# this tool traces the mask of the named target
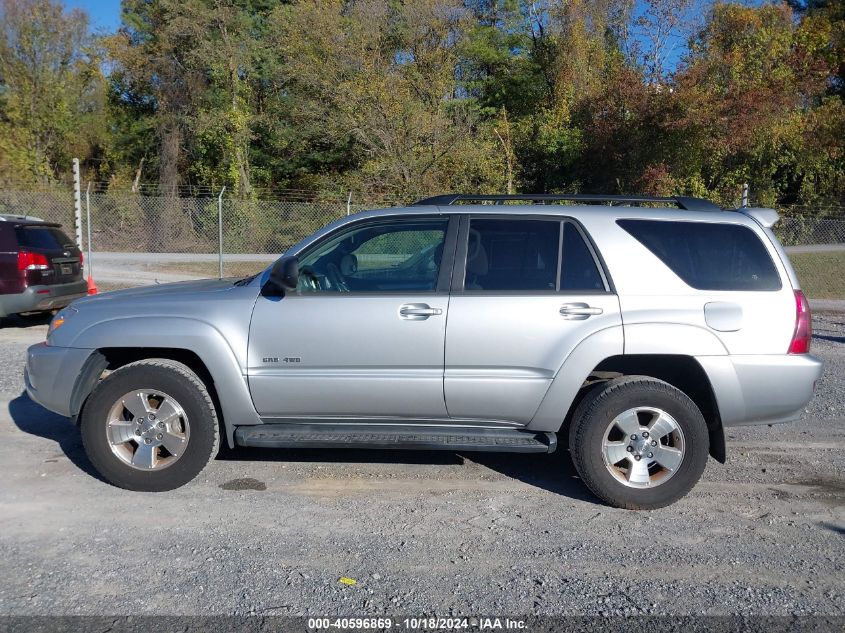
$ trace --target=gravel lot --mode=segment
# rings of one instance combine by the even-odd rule
[[[0,561],[0,615],[66,614],[392,614],[588,614],[845,614],[845,314],[815,315],[814,352],[827,362],[825,375],[800,424],[730,430],[728,465],[710,462],[703,480],[687,498],[664,510],[637,514],[600,505],[577,481],[566,451],[546,456],[386,452],[238,450],[216,461],[193,484],[171,493],[151,494],[121,491],[98,480],[83,454],[77,428],[21,396],[24,349],[45,336],[45,323],[14,322],[0,330]],[[338,582],[342,576],[358,580],[351,586]]]

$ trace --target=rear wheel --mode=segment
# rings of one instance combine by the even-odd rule
[[[86,402],[81,419],[83,445],[90,460],[105,479],[118,487],[141,491],[164,491],[176,488],[192,480],[216,454],[219,446],[219,433],[215,408],[204,384],[196,374],[183,364],[165,359],[149,359],[127,365],[113,372],[98,385]]]
[[[613,506],[631,509],[655,509],[671,504],[689,492],[703,473],[709,452],[709,440],[707,426],[698,408],[685,394],[667,383],[647,377],[632,376],[609,381],[598,386],[582,400],[574,414],[570,431],[570,449],[576,470],[593,493]]]

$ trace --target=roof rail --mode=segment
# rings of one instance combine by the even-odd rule
[[[584,194],[521,194],[507,195],[465,194],[447,194],[426,198],[413,203],[412,206],[450,206],[460,202],[492,202],[496,204],[503,204],[509,201],[522,201],[534,203],[540,203],[560,201],[619,204],[632,203],[666,203],[674,205],[681,209],[693,211],[720,211],[721,209],[714,203],[704,199],[682,196],[665,197],[647,196],[604,195]]]

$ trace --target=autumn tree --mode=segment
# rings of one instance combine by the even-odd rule
[[[110,178],[115,187],[150,180],[173,194],[192,184],[246,198],[260,198],[265,187],[298,188],[318,194],[353,189],[359,198],[386,198],[400,202],[444,191],[500,191],[683,194],[707,196],[734,205],[745,181],[760,204],[842,204],[845,187],[845,10],[838,0],[803,0],[753,5],[695,0],[320,0],[122,0],[121,28],[101,39],[90,37],[84,13],[63,11],[57,0],[0,0],[0,179],[32,182],[67,173],[70,156],[80,155],[91,177]]]
[[[195,43],[183,35],[182,23],[178,15],[179,2],[171,0],[124,0],[122,4],[122,28],[106,42],[115,65],[112,80],[117,96],[130,104],[140,104],[146,107],[155,120],[151,127],[155,134],[158,172],[157,179],[164,191],[173,192],[180,183],[180,173],[184,168],[184,143],[188,116],[192,109],[192,98],[195,89],[201,85],[201,77],[185,64],[185,54]]]
[[[829,49],[831,23],[807,19],[797,22],[787,5],[765,5],[758,8],[719,3],[691,45],[689,60],[677,77],[671,113],[665,128],[681,130],[678,152],[686,152],[688,157],[679,173],[679,186],[697,180],[705,189],[726,203],[735,202],[741,183],[748,181],[762,203],[795,202],[810,204],[843,190],[843,105],[840,99],[827,95],[836,66]]]
[[[465,190],[495,191],[503,188],[505,168],[491,128],[483,126],[471,102],[460,95],[456,74],[459,46],[469,25],[468,12],[455,0],[408,0],[402,3],[362,0],[352,3],[329,0],[320,3],[297,2],[274,13],[274,42],[283,56],[283,78],[286,90],[295,101],[296,115],[306,127],[318,128],[325,141],[336,146],[348,145],[355,158],[355,170],[344,177],[350,185],[369,193],[406,200],[435,191]]]

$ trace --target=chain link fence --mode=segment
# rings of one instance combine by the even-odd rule
[[[289,247],[328,223],[369,207],[338,198],[318,201],[288,198],[272,200],[246,200],[218,197],[181,197],[141,195],[121,193],[82,193],[81,237],[87,264],[101,290],[105,290],[219,276],[221,260],[223,276],[244,276],[259,272]],[[40,191],[34,192],[0,191],[0,214],[27,215],[62,224],[69,236],[74,237],[75,217],[72,191]],[[87,222],[90,213],[90,249],[88,242],[89,229]]]
[[[343,197],[308,200],[301,195],[283,194],[271,199],[244,200],[213,195],[181,197],[119,193],[83,193],[81,236],[87,264],[101,290],[105,290],[219,276],[221,259],[223,276],[244,276],[261,271],[289,247],[328,223],[361,210],[385,206],[383,202],[353,203]],[[780,208],[782,216],[774,231],[786,247],[805,292],[813,299],[845,300],[845,208],[825,208],[821,216],[804,207]],[[68,190],[43,191],[0,191],[0,214],[30,215],[62,224],[72,238],[75,232],[75,218],[72,192]],[[90,210],[90,246],[87,219]]]
[[[361,205],[348,205],[340,200],[319,202],[296,200],[240,200],[217,198],[179,198],[148,196],[123,196],[111,194],[92,194],[90,198],[91,221],[92,262],[97,281],[107,285],[157,283],[218,276],[222,267],[222,276],[245,276],[260,271],[292,245],[326,224],[361,209]],[[125,273],[127,267],[137,273],[128,279]]]
[[[845,208],[838,210],[839,214],[827,217],[817,217],[797,213],[795,209],[786,208],[782,210],[783,215],[773,230],[786,249],[804,291],[807,296],[815,300],[836,300],[845,302]]]

